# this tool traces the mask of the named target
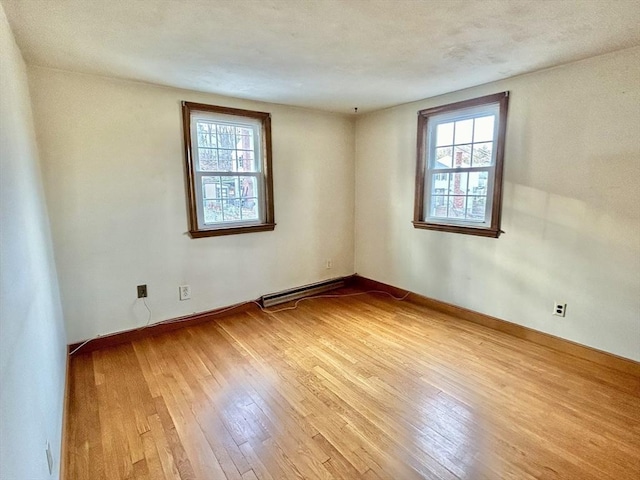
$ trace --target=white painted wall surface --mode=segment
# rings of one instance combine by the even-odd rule
[[[356,124],[356,272],[371,278],[629,358],[640,360],[640,48],[634,48],[552,69],[409,104],[359,117]],[[413,215],[417,110],[506,90],[511,91],[506,142],[504,203],[502,229],[507,233],[496,239],[414,229],[411,223]],[[550,315],[555,300],[568,303],[566,319]]]
[[[66,341],[50,236],[49,225],[42,186],[25,65],[0,4],[0,307],[0,480],[22,479],[31,480],[58,478],[65,374]],[[45,451],[48,439],[55,460],[53,476],[49,475]]]
[[[258,103],[163,87],[30,66],[29,75],[63,303],[70,342],[141,326],[147,322],[147,310],[136,297],[136,285],[147,283],[154,322],[249,300],[275,291],[353,273],[354,171],[354,122],[349,117],[271,104]],[[274,231],[191,240],[188,234],[183,166],[183,146],[180,103],[184,100],[271,112],[276,226]],[[178,285],[191,284],[192,300],[178,300]],[[333,269],[325,269],[325,259],[333,260]]]

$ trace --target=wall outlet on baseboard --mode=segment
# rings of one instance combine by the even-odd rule
[[[179,298],[181,301],[188,300],[191,298],[191,290],[190,285],[183,285],[179,286]]]
[[[327,269],[331,269],[333,267],[333,263],[332,259],[327,259],[325,262],[325,268]]]
[[[563,317],[565,317],[567,304],[565,303],[561,303],[555,302],[554,307],[553,315]]]
[[[47,461],[50,476],[51,474],[52,476],[54,463],[53,459],[53,455],[52,455],[50,443],[47,441],[46,453]]]

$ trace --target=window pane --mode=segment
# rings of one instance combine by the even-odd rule
[[[436,146],[440,146],[451,145],[453,144],[453,125],[452,121],[451,123],[438,124],[436,131]]]
[[[242,218],[245,220],[257,220],[259,217],[259,207],[257,199],[258,197],[258,177],[241,177],[240,182],[240,202]]]
[[[198,121],[196,125],[197,130],[197,134],[198,146],[203,147],[214,147],[217,145],[216,134],[216,129],[215,124],[208,122]]]
[[[496,116],[492,115],[475,119],[474,134],[473,142],[479,142],[492,141],[493,139],[495,117]]]
[[[223,200],[223,212],[224,222],[236,222],[242,220],[241,214],[240,201],[241,200],[233,198],[231,199]]]
[[[454,149],[453,168],[458,167],[471,167],[471,145],[465,145],[463,146],[456,146]]]
[[[455,144],[458,145],[458,144],[471,143],[472,141],[473,123],[473,119],[466,120],[460,121],[455,122]]]
[[[221,181],[221,194],[222,198],[238,198],[240,191],[240,184],[239,179],[236,175],[232,177],[220,177]]]
[[[259,183],[257,177],[232,176],[202,176],[202,182],[205,224],[215,223],[236,222],[244,220],[259,220],[260,216],[259,193]]]
[[[484,171],[485,172],[470,172],[469,175],[467,193],[470,195],[487,195],[488,172]]]
[[[218,155],[218,163],[217,165],[218,171],[227,172],[234,171],[235,158],[234,157],[235,151],[227,149],[221,149],[217,151]]]
[[[258,202],[257,197],[245,197],[247,198],[242,198],[241,202],[242,212],[242,216],[244,220],[259,220],[259,215]]]
[[[202,146],[209,147],[211,146],[211,140],[210,129],[209,124],[198,122],[197,125],[197,132],[198,146]]]
[[[217,151],[212,148],[198,148],[198,167],[199,171],[216,171],[218,167],[217,155]]]
[[[449,183],[449,173],[443,173],[439,174],[437,173],[432,175],[431,179],[432,195],[442,195],[446,194],[448,189]]]
[[[486,207],[486,197],[468,197],[467,202],[467,219],[481,222],[485,221]]]
[[[257,172],[256,164],[253,151],[238,151],[238,171],[245,172]]]
[[[242,129],[238,128],[238,132],[247,132],[242,134],[236,133],[237,144],[236,145],[238,149],[245,150],[254,150],[254,143],[253,134],[252,130],[243,128]]]
[[[222,212],[221,201],[217,200],[204,200],[204,223],[207,224],[217,223],[222,221]]]
[[[449,201],[448,218],[460,218],[464,219],[466,211],[466,197],[462,196],[455,196],[453,197],[449,197]]]
[[[449,195],[466,195],[468,175],[465,171],[465,173],[454,173],[450,174],[449,189]]]
[[[446,217],[447,213],[447,196],[432,196],[431,201],[430,216],[435,217]]]
[[[214,199],[220,199],[220,177],[210,176],[203,176],[202,181],[203,197],[205,200]]]
[[[235,127],[229,125],[217,124],[217,131],[218,147],[226,149],[235,149]]]
[[[451,168],[452,164],[452,147],[443,147],[439,148],[436,148],[435,153],[435,160],[433,168]]]
[[[473,145],[473,166],[490,166],[493,162],[493,142],[488,142],[486,143],[479,143]]]

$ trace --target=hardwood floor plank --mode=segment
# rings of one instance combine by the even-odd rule
[[[351,297],[314,299],[300,304],[297,309],[268,314],[249,310],[171,332],[72,357],[70,370],[67,474],[74,480],[146,479],[151,480],[396,479],[475,480],[514,479],[634,480],[640,477],[640,378],[426,308],[368,293]]]

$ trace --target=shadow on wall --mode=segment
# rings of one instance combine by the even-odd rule
[[[613,210],[608,204],[601,208],[583,201],[518,184],[506,183],[504,195],[503,228],[506,232],[498,240],[436,232],[425,235],[411,268],[413,281],[425,295],[544,331],[626,356],[640,358],[640,225],[633,215],[625,216],[629,209]],[[560,322],[550,314],[555,300],[568,303],[568,320]],[[626,339],[626,345],[621,345],[620,339]]]

